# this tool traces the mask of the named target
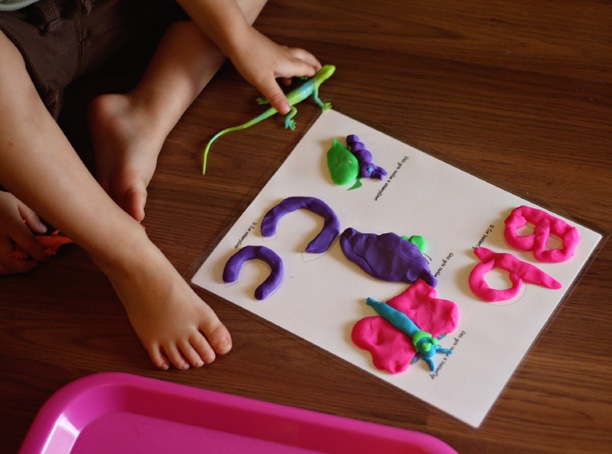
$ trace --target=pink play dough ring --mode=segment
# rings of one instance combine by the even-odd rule
[[[573,256],[580,239],[577,228],[569,225],[564,221],[536,208],[521,206],[514,209],[505,222],[504,236],[509,245],[516,249],[526,251],[533,251],[534,256],[539,262],[556,263],[565,261]],[[551,234],[561,239],[563,247],[559,249],[547,249],[547,242]],[[516,231],[528,223],[532,223],[535,227],[532,235],[518,235]]]
[[[536,267],[520,260],[508,253],[496,253],[486,248],[478,248],[474,250],[475,255],[482,261],[472,269],[469,278],[469,284],[474,294],[483,300],[489,302],[493,302],[506,301],[517,296],[521,290],[523,282],[526,282],[552,289],[557,289],[561,288],[561,284],[553,278]],[[492,289],[485,280],[485,274],[494,268],[504,269],[509,272],[509,278],[512,283],[511,287],[507,289]]]
[[[509,278],[512,284],[510,288],[501,290],[491,288],[487,283],[485,279],[485,275],[496,267],[494,259],[489,261],[481,262],[475,266],[470,274],[469,280],[469,284],[474,294],[483,300],[489,302],[507,301],[517,296],[523,287],[523,281],[519,276],[514,273],[509,272]]]

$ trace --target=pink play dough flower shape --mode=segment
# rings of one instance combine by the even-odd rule
[[[562,286],[559,282],[533,265],[522,261],[510,254],[506,253],[496,253],[486,248],[481,247],[474,250],[475,255],[481,260],[472,270],[469,277],[469,285],[476,296],[487,302],[496,302],[509,300],[517,296],[521,289],[524,281],[552,289],[560,289]],[[485,275],[494,268],[498,268],[509,272],[509,278],[512,284],[511,288],[505,289],[492,289],[485,280]]]
[[[396,374],[406,370],[417,354],[413,341],[410,337],[397,329],[388,321],[380,316],[370,316],[360,320],[354,325],[351,335],[353,341],[358,347],[370,352],[375,367]],[[454,331],[458,323],[459,313],[457,305],[451,301],[437,298],[435,289],[419,279],[399,295],[387,301],[388,305],[407,316],[422,330],[437,338]]]
[[[536,208],[521,206],[514,209],[505,222],[504,236],[509,245],[516,249],[526,251],[532,251],[537,261],[548,263],[556,263],[566,261],[573,256],[580,239],[578,230],[564,221]],[[551,234],[556,236],[562,241],[563,245],[561,249],[547,249],[547,242]],[[533,224],[534,228],[533,233],[529,235],[518,235],[516,231],[528,223]]]

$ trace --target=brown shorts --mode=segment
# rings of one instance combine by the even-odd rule
[[[173,0],[41,0],[36,3],[16,12],[0,12],[0,29],[15,45],[21,53],[26,63],[27,69],[43,101],[53,116],[57,118],[61,109],[63,93],[67,86],[80,76],[91,72],[125,47],[144,36],[159,37],[172,20],[188,19]]]

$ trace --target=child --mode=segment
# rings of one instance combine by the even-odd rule
[[[116,52],[127,38],[120,33],[134,33],[138,23],[152,20],[152,10],[161,11],[170,0],[40,0],[25,8],[0,14],[0,184],[9,192],[0,192],[0,274],[27,272],[47,258],[33,234],[46,231],[39,215],[86,250],[109,279],[125,307],[131,323],[154,364],[161,369],[199,367],[214,360],[216,355],[227,353],[232,345],[230,334],[208,305],[203,302],[149,239],[139,224],[144,217],[147,192],[164,139],[228,56],[243,77],[257,88],[281,114],[289,111],[289,105],[276,80],[314,75],[321,65],[313,55],[301,49],[280,47],[251,27],[266,0],[181,0],[177,1],[192,20],[174,21],[168,28],[138,85],[126,95],[110,94],[95,98],[90,105],[89,118],[96,160],[96,180],[86,168],[55,121],[61,102],[61,90],[91,62]],[[84,29],[82,37],[92,36],[91,42],[66,44],[60,40],[74,33],[75,25]],[[10,256],[16,244],[31,256],[27,261]],[[27,22],[41,11],[45,21],[38,28]],[[22,0],[0,0],[0,9],[17,6]],[[104,22],[124,21],[127,27],[103,27]],[[80,50],[65,57],[59,54],[81,44]],[[102,28],[105,34],[96,36],[96,29]],[[72,64],[71,74],[65,75]]]

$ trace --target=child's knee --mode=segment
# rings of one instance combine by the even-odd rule
[[[0,30],[0,55],[2,55],[2,65],[0,65],[0,77],[17,77],[14,73],[15,70],[20,67],[25,69],[25,62],[20,52],[10,39]]]

